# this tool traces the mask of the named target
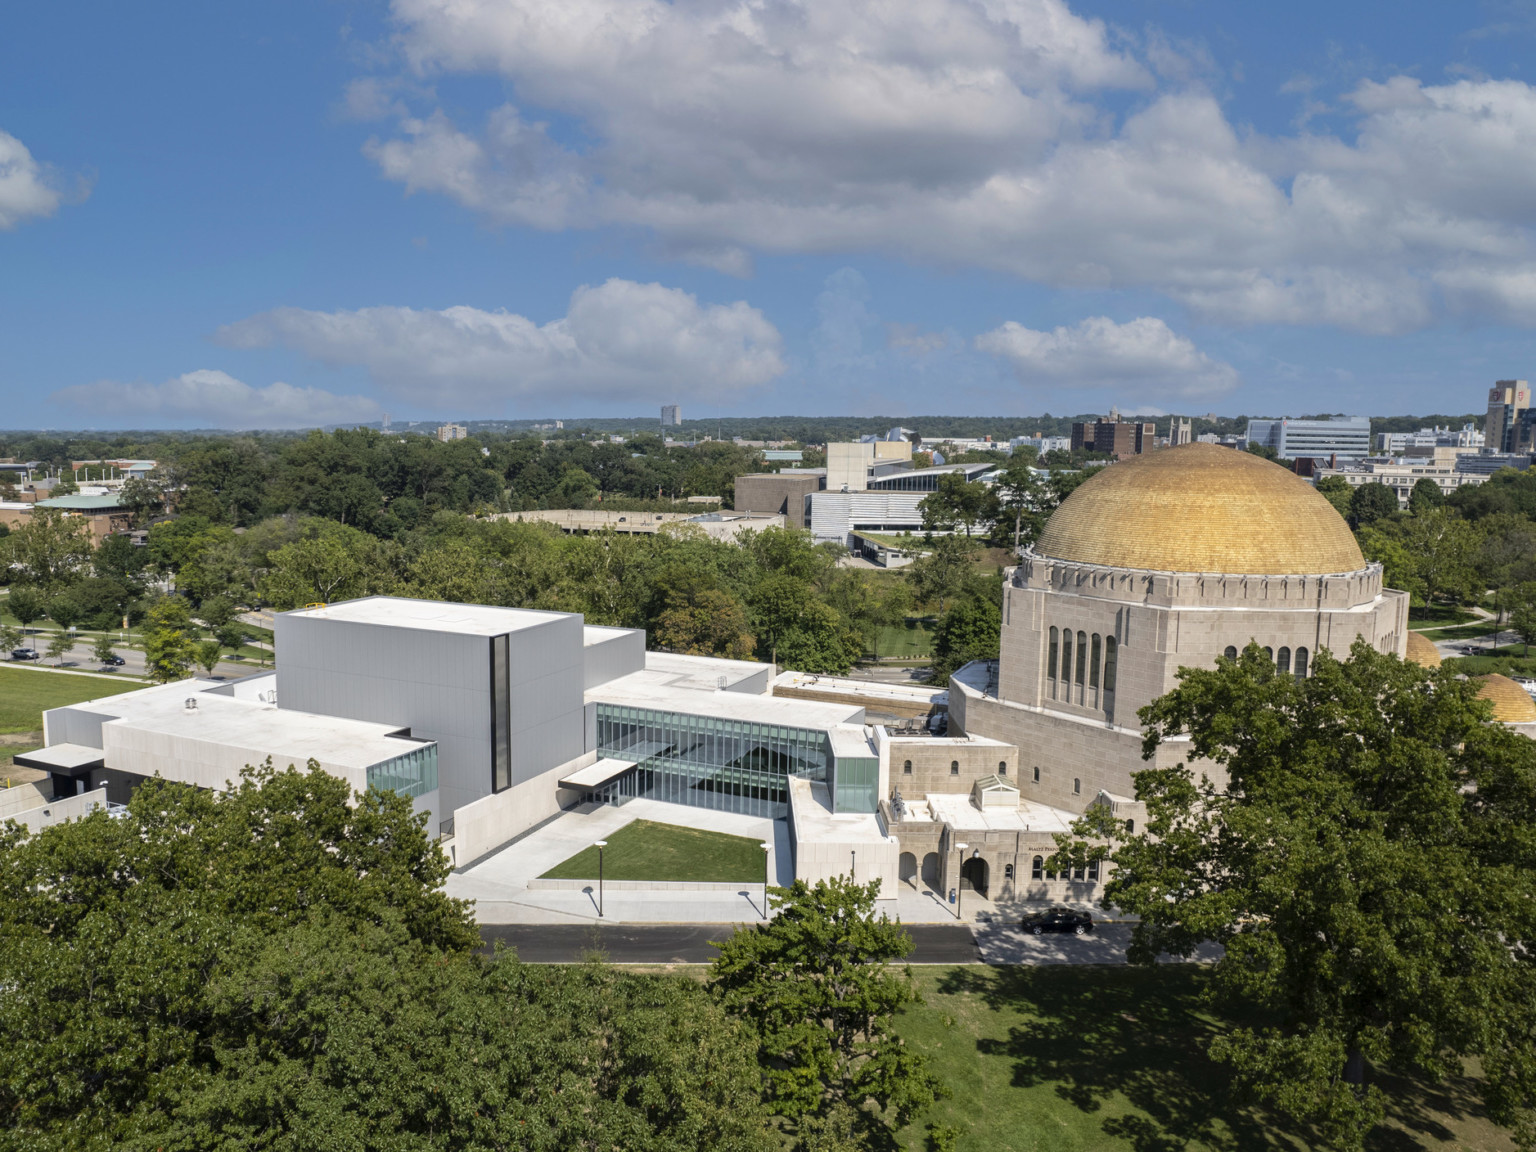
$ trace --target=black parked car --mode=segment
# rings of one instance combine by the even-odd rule
[[[101,662],[105,665],[117,667],[125,665],[125,659],[113,653]]]
[[[1090,914],[1063,907],[1053,907],[1043,912],[1023,918],[1021,925],[1023,930],[1034,935],[1041,935],[1047,932],[1067,932],[1079,935],[1087,934],[1093,930],[1093,921]]]
[[[13,650],[10,657],[14,660],[36,660],[41,657],[37,650],[29,647],[22,647]]]

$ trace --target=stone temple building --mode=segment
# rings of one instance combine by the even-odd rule
[[[949,733],[983,736],[1018,748],[1020,802],[1073,813],[1105,803],[1120,817],[1141,822],[1131,775],[1144,768],[1138,710],[1175,687],[1180,667],[1206,667],[1256,641],[1283,671],[1304,677],[1322,649],[1342,657],[1359,636],[1382,652],[1406,654],[1409,595],[1383,586],[1381,565],[1366,563],[1348,527],[1330,503],[1296,475],[1253,454],[1198,442],[1115,463],[1070,494],[1005,579],[1000,661],[969,666],[952,678]],[[989,877],[1013,876],[1016,897],[1087,897],[1091,893],[1034,875],[1037,836],[988,839],[971,830],[966,857],[994,855]],[[1158,751],[1156,767],[1184,760],[1186,745],[1174,740]]]

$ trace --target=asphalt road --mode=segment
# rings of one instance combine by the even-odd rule
[[[497,942],[516,948],[520,958],[529,963],[578,963],[595,952],[611,963],[626,964],[710,963],[718,953],[708,941],[725,939],[735,931],[736,925],[482,925],[481,936],[488,949]],[[978,951],[970,931],[964,925],[906,925],[916,947],[909,961],[931,964],[962,964],[978,962]]]

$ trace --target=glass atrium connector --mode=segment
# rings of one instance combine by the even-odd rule
[[[438,750],[435,742],[416,747],[412,751],[366,768],[369,789],[391,790],[414,799],[438,789]]]

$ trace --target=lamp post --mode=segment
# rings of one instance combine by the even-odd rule
[[[766,841],[759,844],[764,853],[764,871],[763,892],[762,919],[766,920],[768,916],[768,890],[770,881],[769,874],[769,855],[772,845]]]
[[[594,843],[599,852],[599,917],[604,918],[604,900],[603,887],[604,865],[604,850],[608,844],[605,840],[600,840]]]
[[[957,870],[956,883],[956,899],[957,909],[956,916],[958,920],[963,918],[962,908],[963,904],[963,877]],[[969,845],[965,843],[958,843],[956,847],[962,869],[965,858],[964,854]]]

